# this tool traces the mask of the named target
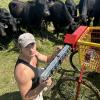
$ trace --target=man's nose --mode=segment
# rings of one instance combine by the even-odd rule
[[[35,50],[32,46],[30,49],[33,53]]]

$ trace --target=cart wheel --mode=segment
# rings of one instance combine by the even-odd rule
[[[75,65],[76,61],[75,63],[75,55],[79,52],[77,51],[73,51],[69,57],[70,63],[71,65],[74,70],[79,72],[80,71],[79,68],[78,69]],[[78,60],[78,59],[77,58],[77,60]]]
[[[100,100],[100,91],[92,84],[90,84],[92,83],[87,80],[84,80],[82,84],[81,82],[79,94],[78,98],[74,98],[76,97],[77,85],[77,78],[73,77],[74,78],[68,78],[70,79],[66,78],[62,79],[60,83],[58,91],[59,91],[59,95],[65,100]]]

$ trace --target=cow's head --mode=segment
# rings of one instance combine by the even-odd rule
[[[36,4],[40,6],[38,7],[42,8],[40,9],[43,10],[43,15],[45,16],[49,16],[50,14],[49,8],[48,5],[47,0],[36,0]]]
[[[78,28],[78,24],[73,20],[67,27],[69,27],[67,29],[68,33],[72,33]]]
[[[8,26],[1,22],[0,23],[0,36],[6,36],[7,35],[5,31],[6,28],[8,28]]]
[[[13,32],[17,32],[17,24],[16,19],[11,16],[11,18],[9,20],[9,24]]]
[[[23,12],[24,2],[19,1],[15,0],[14,0],[9,3],[9,7],[10,13],[14,16],[12,17],[19,18],[21,17],[22,10]]]
[[[8,11],[8,10],[4,8],[5,9],[1,8],[3,9],[0,9],[0,21],[2,22],[1,26],[2,24],[2,28],[3,26],[5,30],[6,29],[8,28],[14,31],[14,32],[17,31],[16,23],[15,23],[14,19]],[[6,28],[6,26],[7,26],[7,27]]]

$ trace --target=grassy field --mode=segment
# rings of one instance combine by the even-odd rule
[[[9,48],[6,50],[0,51],[0,100],[21,100],[18,88],[16,82],[14,78],[14,73],[13,75],[14,71],[15,63],[17,59],[18,55],[19,52],[17,47],[15,46],[13,41],[9,44]],[[56,49],[54,48],[58,45],[62,45],[63,43],[63,39],[59,38],[61,39],[51,39],[44,41],[42,41],[40,37],[36,36],[37,45],[37,49],[41,52],[45,54],[52,54],[52,52]],[[0,0],[0,7],[4,7],[8,9],[8,5],[7,7],[8,3],[12,0]],[[62,63],[63,68],[67,69],[71,67],[69,67],[70,65],[68,60],[67,58],[67,63],[65,60],[63,64]],[[50,97],[50,93],[49,92],[46,96],[45,94],[45,100],[50,100],[49,97]],[[55,81],[57,79],[59,75],[56,73],[54,76]],[[39,66],[45,66],[45,64],[44,63],[40,63]],[[78,64],[78,60],[76,57],[76,64]],[[80,0],[74,0],[77,2]],[[61,100],[63,99],[59,99],[59,98],[56,100]],[[26,0],[21,0],[24,1]],[[66,0],[61,0],[64,1]],[[51,100],[53,100],[52,98]]]
[[[9,48],[6,50],[0,51],[0,100],[19,100],[21,99],[19,94],[15,79],[14,78],[14,73],[13,75],[16,60],[17,60],[18,55],[18,51],[16,51],[17,47],[15,50],[13,50],[14,46],[13,40],[9,45]],[[59,41],[57,40],[58,42],[49,40],[45,42],[41,42],[41,38],[37,37],[37,45],[39,46],[37,46],[39,50],[40,51],[45,54],[52,54],[52,53],[54,50],[54,48],[57,44],[57,42],[59,46]],[[8,9],[8,3],[12,0],[0,0],[0,5],[1,9],[3,7]],[[40,66],[44,66],[45,65],[40,63]],[[61,43],[63,44],[63,42],[61,39]],[[21,0],[24,1],[26,0]]]

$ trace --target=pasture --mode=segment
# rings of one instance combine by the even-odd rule
[[[0,51],[0,100],[21,100],[18,90],[17,85],[14,78],[14,69],[16,60],[17,60],[19,50],[18,52],[18,50],[15,46],[13,42],[13,40],[10,44],[9,42],[9,48],[6,50]],[[52,54],[53,50],[54,50],[54,46],[57,46],[55,45],[60,43],[59,42],[58,40],[54,42],[49,40],[44,42],[41,42],[41,38],[39,37],[37,37],[37,46],[39,50],[40,51],[45,54]],[[3,7],[8,9],[8,3],[12,0],[0,0],[0,5],[1,9]],[[40,64],[40,66],[44,66],[44,64]],[[22,1],[26,1],[28,0],[24,0]],[[63,43],[63,42],[64,41],[60,42]]]
[[[21,100],[21,99],[18,88],[16,82],[14,78],[14,73],[13,75],[14,71],[15,65],[19,52],[19,51],[18,47],[15,44],[14,40],[12,40],[9,44],[9,45],[8,49],[3,49],[5,50],[0,51],[0,100]],[[37,49],[44,54],[51,55],[53,51],[54,52],[57,45],[63,45],[63,40],[64,39],[60,38],[59,39],[53,38],[48,39],[50,40],[42,41],[41,37],[37,36],[36,35]],[[51,99],[50,98],[52,93],[52,91],[48,91],[45,93],[44,91],[44,100],[59,100],[63,100],[57,95],[56,99],[51,98]],[[68,57],[67,59],[65,59],[63,64],[62,65],[61,64],[62,68],[66,69],[70,69],[71,68]],[[12,0],[0,0],[0,7],[3,7],[8,9],[8,3]],[[56,81],[59,77],[59,73],[54,73],[53,78]],[[78,56],[77,54],[75,61],[77,66],[79,66]],[[40,66],[44,67],[47,65],[45,64],[40,62],[39,65]],[[78,3],[79,0],[74,0]],[[24,1],[28,1],[26,0],[21,0]],[[66,0],[61,0],[64,1]]]

